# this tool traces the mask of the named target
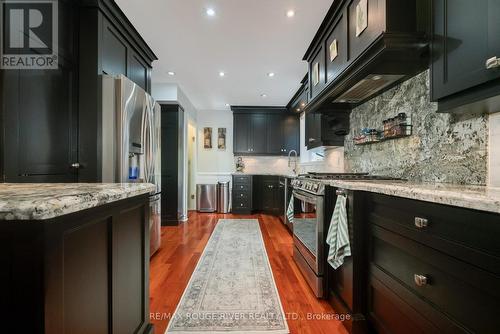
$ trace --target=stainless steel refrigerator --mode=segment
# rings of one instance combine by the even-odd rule
[[[161,224],[161,108],[147,92],[124,76],[114,76],[102,75],[102,132],[100,136],[102,143],[102,181],[123,183],[134,182],[144,182],[156,185],[156,189],[150,196],[150,247],[152,256],[160,248],[161,242],[160,228]]]

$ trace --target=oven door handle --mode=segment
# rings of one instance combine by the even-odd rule
[[[298,191],[294,190],[292,193],[294,197],[305,202],[311,203],[313,204],[317,204],[317,199],[315,196],[311,196],[307,195],[306,194],[301,192],[299,193]]]

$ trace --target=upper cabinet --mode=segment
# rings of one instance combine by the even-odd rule
[[[78,88],[79,95],[78,104],[79,109],[78,126],[79,130],[78,151],[78,161],[81,167],[78,173],[78,181],[83,182],[100,182],[100,146],[99,139],[100,125],[98,121],[102,110],[101,85],[101,75],[125,75],[147,92],[151,92],[151,78],[152,62],[157,58],[115,2],[111,0],[82,0],[79,15],[80,19],[79,32],[79,65]]]
[[[458,1],[434,0],[432,13],[433,21],[432,57],[431,68],[432,89],[431,94],[433,101],[439,102],[439,111],[453,111],[470,110],[486,112],[500,111],[500,79],[500,13],[500,0]]]
[[[305,111],[315,111],[320,109],[339,110],[344,111],[360,104],[400,82],[420,72],[428,67],[428,41],[430,0],[344,0],[334,2],[307,51],[304,58],[308,63],[308,104]]]
[[[300,137],[299,115],[287,113],[287,109],[279,107],[232,107],[234,114],[233,136],[234,140],[233,147],[234,154],[239,155],[287,155],[290,150],[300,151],[299,143]]]

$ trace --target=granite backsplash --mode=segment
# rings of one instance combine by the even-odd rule
[[[487,151],[488,135],[488,116],[443,114],[436,112],[438,104],[430,102],[429,72],[425,71],[365,103],[352,111],[350,119],[351,129],[350,134],[346,137],[344,163],[346,172],[369,172],[375,174],[399,177],[414,181],[443,182],[461,184],[486,184],[488,157]],[[352,139],[364,128],[382,128],[382,121],[403,112],[411,116],[413,127],[413,136],[362,146],[355,146]]]

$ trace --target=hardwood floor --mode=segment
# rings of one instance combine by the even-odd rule
[[[188,222],[174,227],[162,227],[162,246],[158,253],[152,258],[150,272],[150,303],[151,321],[155,326],[155,334],[163,334],[169,321],[169,316],[173,314],[201,254],[218,220],[222,218],[251,218],[258,219],[277,286],[287,319],[291,334],[326,334],[347,333],[341,322],[337,320],[311,319],[311,316],[333,315],[335,312],[328,302],[316,299],[292,258],[292,237],[278,218],[262,214],[247,216],[242,215],[202,214],[191,212]]]

